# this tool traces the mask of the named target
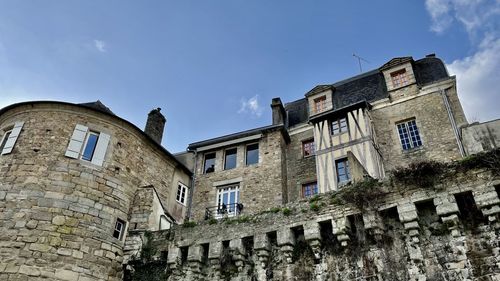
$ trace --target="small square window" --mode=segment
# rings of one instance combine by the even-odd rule
[[[225,152],[224,170],[227,170],[231,169],[236,168],[237,153],[237,149],[235,148],[231,149],[227,149]]]
[[[348,131],[347,120],[346,118],[342,118],[335,120],[331,121],[331,131],[332,135],[340,134],[341,133],[346,132]]]
[[[347,158],[343,158],[343,159],[336,160],[337,181],[339,183],[343,183],[347,182],[351,180],[350,170],[348,160]]]
[[[308,140],[302,142],[303,156],[306,157],[310,156],[315,155],[315,145],[314,140]]]
[[[6,143],[8,139],[12,132],[12,130],[7,130],[4,134],[0,142],[0,152],[2,151],[5,146]]]
[[[81,159],[88,161],[92,161],[92,158],[94,154],[95,148],[96,148],[99,137],[99,133],[89,131],[86,137],[84,148],[81,155]]]
[[[401,69],[390,74],[391,76],[392,84],[393,88],[396,88],[404,86],[408,84],[409,83],[408,76],[406,72],[406,69]]]
[[[180,183],[178,184],[178,188],[176,196],[176,201],[184,205],[186,205],[187,192],[188,188],[184,184]]]
[[[259,144],[257,143],[253,144],[251,144],[246,146],[246,166],[256,164],[259,162]]]
[[[408,150],[422,146],[422,142],[417,125],[415,119],[407,121],[396,124],[398,133],[403,150]]]
[[[322,96],[315,99],[314,100],[314,113],[319,113],[324,111],[325,109],[326,111],[326,96]]]
[[[209,154],[205,154],[204,167],[204,172],[205,174],[214,172],[215,170],[215,158],[216,154],[214,153],[207,153]]]
[[[303,184],[302,187],[302,197],[305,198],[313,196],[319,193],[317,182],[310,182],[312,183]]]
[[[118,239],[121,240],[122,240],[124,233],[126,224],[125,221],[121,220],[122,219],[117,218],[115,225],[115,227],[113,233],[113,237]]]

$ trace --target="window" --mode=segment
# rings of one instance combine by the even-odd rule
[[[182,203],[180,204],[186,205],[187,192],[188,188],[184,184],[180,183],[179,182],[176,198],[177,202]]]
[[[215,170],[215,158],[216,154],[214,153],[208,153],[210,154],[205,154],[204,168],[204,172],[205,174],[214,172]]]
[[[403,122],[397,124],[397,128],[399,136],[403,150],[408,150],[422,146],[422,141],[420,137],[417,125],[415,119]]]
[[[315,113],[319,113],[325,110],[326,108],[326,96],[322,96],[315,99],[314,100],[314,111]]]
[[[319,193],[317,182],[310,182],[312,183],[303,184],[302,187],[302,196],[305,198],[313,196]]]
[[[95,132],[88,132],[85,143],[83,151],[81,157],[81,159],[88,161],[91,161],[96,147],[99,136],[99,134]]]
[[[259,162],[259,144],[257,143],[253,144],[251,144],[246,146],[246,166],[256,164]]]
[[[218,215],[222,216],[224,215],[233,216],[237,215],[240,209],[239,204],[239,184],[235,185],[220,187],[218,190],[217,200],[218,212],[217,210]]]
[[[3,155],[11,153],[18,138],[21,132],[24,123],[25,122],[21,121],[15,123],[14,126],[0,130],[1,134],[3,130],[3,135],[0,139],[0,155]]]
[[[225,152],[224,170],[227,170],[232,169],[236,167],[237,153],[237,149],[235,148],[231,149],[227,149]]]
[[[2,151],[5,146],[6,143],[8,139],[11,134],[12,130],[7,130],[9,131],[6,131],[1,140],[0,147],[0,151]]]
[[[340,183],[342,183],[347,182],[351,180],[349,165],[347,158],[343,158],[336,161],[337,178],[337,182]]]
[[[391,77],[393,88],[396,88],[404,86],[408,84],[409,83],[408,78],[406,73],[406,69],[401,69],[390,74],[391,76]]]
[[[345,118],[341,118],[331,122],[331,129],[332,135],[343,133],[348,131],[347,123],[347,119]]]
[[[125,221],[121,220],[122,219],[117,218],[115,225],[115,227],[113,233],[113,237],[118,239],[121,240],[122,240],[125,229],[125,225],[126,225]]]
[[[311,156],[315,154],[315,145],[314,140],[308,140],[302,142],[303,156],[306,157]]]
[[[92,131],[87,127],[82,125],[78,124],[75,128],[71,137],[68,147],[66,151],[65,156],[76,159],[81,159],[90,162],[101,167],[104,162],[107,149],[110,139],[110,135],[102,132]]]

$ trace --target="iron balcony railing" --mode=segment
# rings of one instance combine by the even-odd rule
[[[240,215],[244,207],[242,203],[233,203],[231,204],[223,204],[216,206],[206,208],[205,216],[205,220],[212,218],[218,219],[226,217],[232,217]]]

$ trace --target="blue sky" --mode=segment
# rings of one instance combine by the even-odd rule
[[[286,103],[300,98],[317,84],[333,83],[359,73],[358,62],[351,54],[356,53],[370,62],[363,64],[363,71],[377,68],[393,57],[410,55],[417,59],[434,52],[445,61],[451,74],[457,75],[460,97],[469,120],[488,120],[500,117],[498,82],[500,78],[500,0],[352,1],[243,1],[239,0],[189,1],[0,1],[0,107],[16,102],[30,100],[60,100],[79,103],[100,100],[120,116],[143,128],[147,114],[153,108],[160,107],[167,119],[163,145],[173,152],[183,151],[189,143],[272,123],[269,104],[272,98],[279,96]]]

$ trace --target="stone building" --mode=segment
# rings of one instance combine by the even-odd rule
[[[99,101],[94,103],[76,104],[60,102],[27,102],[12,105],[0,110],[0,128],[2,137],[0,163],[0,280],[122,280],[123,246],[127,231],[137,229],[153,231],[170,228],[171,224],[183,222],[186,214],[187,190],[190,185],[191,171],[160,145],[162,131],[154,123],[160,121],[160,126],[164,126],[165,118],[158,118],[159,109],[152,111],[145,133],[129,122],[115,115]],[[156,128],[152,134],[147,129],[152,126]],[[177,194],[179,188],[185,191],[182,195]]]
[[[166,119],[159,108],[150,111],[144,132],[100,103],[26,102],[0,109],[0,280],[218,280],[331,280],[500,280],[498,235],[500,210],[498,162],[499,120],[468,125],[457,95],[456,78],[449,75],[442,61],[433,55],[416,60],[410,57],[394,58],[379,68],[332,84],[313,87],[303,98],[284,104],[279,97],[271,101],[272,119],[271,125],[188,144],[186,152],[172,154],[161,146]],[[405,167],[418,162],[425,163],[412,169],[427,169],[423,179],[412,179],[413,172]],[[460,159],[479,153],[483,158]]]

